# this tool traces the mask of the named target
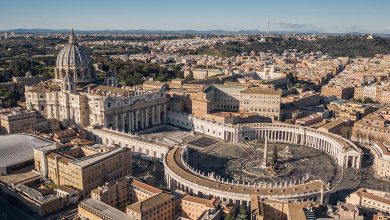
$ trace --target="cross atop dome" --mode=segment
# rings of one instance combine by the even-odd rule
[[[69,44],[76,44],[77,42],[76,36],[75,36],[73,28],[72,27],[71,33],[69,35]]]

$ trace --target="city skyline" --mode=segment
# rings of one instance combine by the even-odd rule
[[[24,28],[31,29],[39,28],[56,29],[97,30],[135,30],[139,29],[172,31],[179,30],[223,30],[230,31],[249,30],[272,31],[338,33],[358,32],[367,33],[390,33],[390,16],[385,10],[390,7],[390,2],[378,1],[352,1],[338,1],[314,2],[306,0],[302,0],[291,2],[282,0],[271,2],[247,0],[243,2],[218,0],[210,1],[183,2],[175,0],[163,1],[150,0],[146,1],[131,1],[115,0],[108,3],[101,1],[88,1],[77,2],[72,0],[64,2],[53,2],[45,0],[38,2],[40,3],[21,0],[3,2],[0,11],[0,30]]]

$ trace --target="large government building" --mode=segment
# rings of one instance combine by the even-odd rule
[[[51,122],[59,122],[66,126],[73,125],[80,128],[90,125],[99,125],[121,131],[129,132],[145,128],[164,123],[166,119],[167,109],[165,93],[163,88],[153,90],[125,89],[116,87],[112,87],[112,80],[103,80],[108,85],[99,85],[87,51],[79,45],[73,31],[69,38],[69,42],[59,53],[57,58],[54,79],[31,86],[26,86],[26,107],[30,110],[35,110],[39,112]]]

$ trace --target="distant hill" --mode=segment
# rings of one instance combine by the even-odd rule
[[[158,30],[138,29],[133,30],[74,30],[80,34],[157,34],[161,35],[166,34],[191,34],[189,35],[198,34],[258,34],[264,34],[267,32],[260,30],[256,29],[244,30],[233,31],[225,30],[190,30]],[[0,30],[0,32],[12,32],[22,34],[34,33],[57,34],[65,34],[70,32],[70,29],[35,29],[17,28],[19,29]],[[342,35],[367,35],[371,33],[351,32],[345,33],[328,33],[312,31],[312,32],[283,31],[278,31],[276,30],[269,33],[280,35],[286,34],[311,35],[309,34],[320,35],[335,35],[333,36]],[[389,39],[390,35],[389,34],[377,33],[372,33],[376,36],[384,37]]]
[[[241,30],[237,31],[217,30],[155,30],[139,29],[134,30],[74,30],[78,33],[83,34],[89,34],[96,33],[105,34],[103,33],[110,34],[258,34],[263,32],[259,30]],[[57,34],[68,33],[72,30],[66,29],[29,29],[19,28],[21,29],[0,30],[0,32],[28,33],[52,33]]]

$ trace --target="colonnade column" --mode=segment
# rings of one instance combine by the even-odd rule
[[[155,106],[152,106],[152,125],[154,126],[156,124],[155,121]]]
[[[125,132],[125,113],[123,113],[125,112],[121,113],[121,128],[122,132]]]
[[[144,129],[145,127],[145,122],[144,113],[144,109],[139,110],[141,111],[141,129]]]
[[[138,130],[139,128],[139,110],[137,110],[135,114],[135,129]]]
[[[166,119],[167,121],[167,104],[164,104],[163,107],[164,113],[163,124],[166,124],[167,123]]]
[[[108,119],[105,115],[104,120],[104,128],[108,128]]]
[[[118,116],[116,113],[114,116],[114,124],[113,129],[119,130],[118,129]]]
[[[146,128],[150,127],[149,126],[149,108],[146,108],[145,111],[145,118],[146,122],[145,125],[146,123]]]
[[[135,112],[133,111],[130,112],[131,120],[131,131],[134,131],[135,127],[135,123],[134,116]]]
[[[132,112],[130,111],[128,111],[128,132],[130,133],[132,130]]]
[[[159,104],[157,107],[157,124],[160,125],[161,123],[161,107]]]

